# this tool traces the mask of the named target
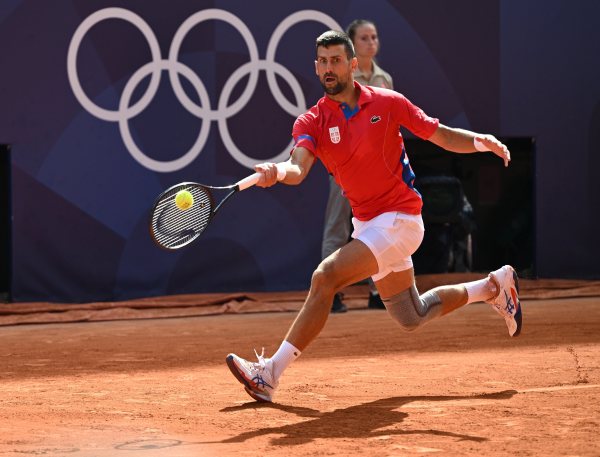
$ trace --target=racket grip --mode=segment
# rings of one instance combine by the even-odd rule
[[[248,188],[257,184],[261,177],[262,173],[257,172],[241,180],[237,184],[240,190],[244,190]],[[278,181],[282,181],[286,176],[285,164],[276,164],[277,170],[277,177]]]

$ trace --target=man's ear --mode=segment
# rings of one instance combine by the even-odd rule
[[[317,60],[314,61],[315,67],[315,72],[318,76]]]
[[[358,61],[357,57],[353,57],[351,61],[351,68],[353,72],[357,69],[358,65]]]

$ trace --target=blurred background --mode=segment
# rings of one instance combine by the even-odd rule
[[[396,1],[155,1],[56,0],[51,2],[4,0],[0,1],[0,259],[0,292],[5,301],[86,302],[199,292],[306,290],[313,269],[319,261],[328,179],[320,163],[301,186],[248,190],[229,201],[199,240],[177,252],[161,251],[148,235],[148,213],[158,193],[177,182],[191,181],[227,186],[250,173],[253,162],[284,159],[290,152],[293,119],[323,96],[314,71],[314,39],[327,28],[345,28],[356,17],[375,21],[382,45],[377,62],[393,76],[395,89],[446,125],[494,134],[510,145],[513,161],[508,170],[491,154],[456,156],[406,134],[407,151],[425,202],[426,239],[415,257],[416,274],[469,270],[484,272],[510,262],[524,277],[600,279],[600,251],[596,229],[600,222],[600,2],[555,0],[495,1],[460,0]]]

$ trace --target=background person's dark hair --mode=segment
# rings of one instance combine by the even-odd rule
[[[354,47],[352,41],[349,36],[345,33],[340,31],[329,30],[318,37],[316,41],[316,50],[321,46],[327,48],[332,45],[344,45],[348,59],[349,61],[355,56]]]
[[[370,24],[372,25],[377,29],[376,25],[373,21],[365,19],[357,19],[353,21],[347,26],[346,33],[348,35],[352,42],[354,42],[355,34],[356,36],[356,31],[358,27],[366,24]]]

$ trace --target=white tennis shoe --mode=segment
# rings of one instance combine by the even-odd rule
[[[519,299],[519,290],[518,277],[513,267],[506,265],[489,274],[489,278],[495,283],[499,292],[497,296],[491,299],[486,300],[505,320],[510,337],[515,337],[520,334],[522,326],[522,311]]]
[[[250,362],[234,354],[229,354],[226,358],[226,362],[230,370],[237,380],[244,385],[247,393],[257,401],[272,402],[274,392],[279,382],[273,377],[273,363],[271,359],[264,359],[264,348],[260,356],[255,350],[258,362]]]

